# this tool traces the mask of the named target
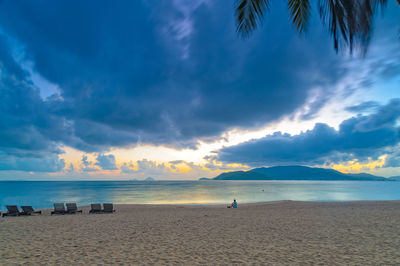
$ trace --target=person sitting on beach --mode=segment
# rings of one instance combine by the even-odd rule
[[[232,208],[237,208],[237,203],[236,199],[234,199],[231,205]]]

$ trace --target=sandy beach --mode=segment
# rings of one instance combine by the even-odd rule
[[[99,214],[89,215],[87,206],[83,214],[51,216],[48,209],[40,216],[22,217],[8,217],[0,219],[0,265],[27,264],[73,265],[100,264],[113,264],[204,265],[227,264],[276,265],[332,264],[385,265],[400,264],[400,201],[370,202],[319,203],[283,201],[276,202],[239,205],[239,209],[228,209],[224,206],[134,205],[116,205],[116,212],[112,214]]]

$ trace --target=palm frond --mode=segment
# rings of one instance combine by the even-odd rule
[[[310,13],[310,4],[309,0],[289,0],[288,2],[288,6],[290,11],[292,22],[296,27],[299,32],[303,32],[306,28]]]
[[[256,29],[258,24],[262,22],[265,11],[269,9],[270,0],[236,0],[236,13],[237,31],[241,37],[246,38]]]
[[[330,34],[332,35],[335,49],[337,51],[343,47],[348,46],[351,54],[355,47],[360,48],[360,51],[364,54],[366,53],[372,33],[373,19],[376,9],[380,6],[385,6],[388,0],[319,0],[319,5],[320,15],[325,24],[328,24]]]
[[[319,0],[319,13],[321,18],[325,25],[328,25],[328,29],[333,39],[334,45],[334,49],[337,51],[347,46],[352,54],[354,48],[359,48],[365,54],[368,48],[371,37],[373,26],[373,19],[378,7],[382,8],[386,6],[388,0]],[[236,13],[237,31],[240,36],[244,38],[248,37],[257,27],[262,21],[264,14],[269,8],[270,0],[236,0]],[[311,5],[309,0],[288,0],[288,6],[290,13],[292,22],[296,27],[299,32],[305,32],[310,15]],[[400,4],[400,0],[396,1]]]

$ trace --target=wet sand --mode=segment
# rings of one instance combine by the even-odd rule
[[[117,205],[115,214],[88,214],[88,208],[84,208],[84,214],[50,216],[50,211],[45,209],[44,214],[27,217],[6,217],[0,219],[0,265],[27,264],[72,265],[103,264],[119,264],[198,265],[232,264],[273,265],[336,264],[347,265],[387,265],[400,264],[400,201],[368,202],[319,203],[283,201],[275,202],[240,205],[238,209],[228,209],[224,206],[134,205]]]

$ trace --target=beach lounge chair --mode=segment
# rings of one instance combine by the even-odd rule
[[[21,206],[22,210],[23,210],[21,214],[26,215],[36,214],[40,214],[43,212],[39,211],[35,211],[32,206]]]
[[[66,203],[67,210],[66,213],[71,214],[76,214],[78,212],[82,213],[82,210],[78,210],[77,205],[76,203]]]
[[[91,211],[90,209],[89,213],[101,213],[102,211],[101,204],[91,204]]]
[[[15,205],[7,205],[6,207],[8,211],[7,212],[2,214],[2,217],[7,216],[18,216],[23,214],[19,211],[17,206]]]
[[[51,212],[51,215],[56,214],[65,214],[66,212],[65,208],[64,203],[54,203],[54,211]]]
[[[111,213],[115,212],[114,207],[113,209],[113,204],[111,203],[105,203],[103,204],[103,208],[102,212],[107,213]]]

